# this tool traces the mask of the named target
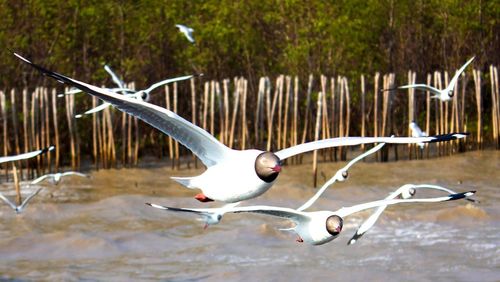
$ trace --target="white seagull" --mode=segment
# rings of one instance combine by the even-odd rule
[[[471,196],[476,192],[470,191],[464,193],[452,194],[445,197],[418,199],[402,199],[382,200],[370,202],[349,207],[344,207],[334,211],[321,211],[309,212],[299,211],[289,208],[270,206],[257,206],[237,207],[231,208],[225,212],[239,213],[246,212],[264,214],[284,218],[290,220],[295,223],[294,227],[281,230],[291,231],[295,232],[299,237],[296,241],[301,242],[306,242],[313,245],[320,245],[331,241],[339,235],[343,226],[343,218],[357,212],[367,209],[382,206],[405,203],[434,202],[440,202],[460,199]],[[153,206],[168,210],[172,208],[155,205]],[[211,209],[203,209],[203,212],[210,213]],[[189,209],[181,209],[186,212]],[[214,209],[218,212],[220,209]]]
[[[18,206],[16,205],[2,194],[0,192],[0,199],[1,199],[13,209],[14,209],[16,213],[21,213],[25,207],[26,207],[30,200],[38,194],[43,188],[44,187],[40,187],[31,194],[23,201],[21,205]]]
[[[27,159],[35,157],[45,153],[51,151],[56,147],[53,146],[52,146],[39,150],[30,152],[18,155],[12,156],[8,156],[0,157],[0,163],[15,161]]]
[[[365,157],[374,153],[382,148],[386,143],[381,143],[350,161],[347,165],[337,171],[335,175],[331,179],[324,183],[324,184],[316,193],[313,197],[312,197],[305,203],[296,210],[298,211],[302,211],[310,207],[324,192],[328,187],[337,181],[341,182],[345,181],[348,177],[348,169],[357,162]]]
[[[56,185],[60,183],[61,178],[66,176],[73,175],[89,178],[90,176],[87,175],[79,172],[73,171],[67,171],[69,172],[50,174],[46,174],[37,178],[38,179],[33,180],[30,184],[36,184],[46,179],[50,179],[52,184]]]
[[[412,137],[425,137],[429,135],[427,133],[422,131],[418,125],[413,121],[409,124],[410,129],[412,133]],[[420,143],[416,144],[419,145],[422,150],[424,147],[424,143]]]
[[[398,198],[404,199],[408,199],[412,198],[415,194],[417,189],[431,189],[443,191],[451,194],[455,194],[456,192],[447,188],[441,186],[429,184],[422,184],[418,185],[410,184],[405,184],[389,195],[386,199],[387,200]],[[349,240],[348,245],[354,244],[362,236],[373,226],[387,206],[382,204],[367,220],[365,220],[362,224],[356,231],[352,238]],[[476,200],[468,198],[464,198],[467,200],[473,202],[477,202]]]
[[[145,203],[152,207],[164,210],[173,211],[171,212],[191,213],[199,215],[205,223],[204,228],[205,229],[210,225],[214,225],[219,223],[222,219],[225,213],[229,212],[233,208],[240,204],[240,201],[235,203],[230,203],[223,206],[219,208],[180,208],[168,207],[150,203]]]
[[[189,41],[194,44],[195,42],[194,37],[193,39],[193,34],[192,34],[194,30],[191,28],[184,25],[178,24],[174,25],[178,28],[181,33],[183,33],[188,40]]]
[[[150,92],[157,88],[167,84],[175,82],[189,79],[196,76],[203,76],[203,74],[189,75],[166,79],[156,83],[145,89],[137,91],[127,88],[125,84],[113,71],[108,65],[104,66],[106,72],[108,72],[112,78],[112,79],[118,87],[114,88],[108,89],[109,90],[116,93],[122,93],[126,96],[138,99],[144,101],[148,102],[150,99]],[[100,105],[81,114],[75,115],[75,118],[80,118],[84,115],[92,114],[103,110],[112,104],[105,102]]]
[[[351,146],[372,143],[397,143],[401,144],[446,141],[464,137],[468,134],[457,133],[428,137],[346,137],[326,139],[302,144],[281,150],[277,152],[267,152],[255,149],[243,150],[234,150],[227,147],[206,131],[186,120],[170,110],[136,99],[117,94],[112,92],[65,76],[46,69],[14,53],[19,58],[44,74],[64,83],[68,84],[112,104],[119,109],[140,119],[168,135],[192,151],[202,162],[207,168],[205,172],[195,177],[172,177],[172,179],[189,188],[199,188],[203,192],[195,196],[196,199],[203,202],[216,200],[228,203],[237,202],[257,197],[265,192],[274,184],[282,167],[282,161],[290,157],[303,153],[326,148],[342,146]]]
[[[412,84],[398,87],[398,89],[403,89],[414,88],[418,90],[424,91],[428,91],[434,94],[431,98],[436,98],[442,101],[450,101],[454,94],[454,89],[456,84],[459,77],[468,65],[473,61],[475,57],[473,57],[463,65],[455,74],[451,80],[446,88],[441,90],[431,86],[424,84]],[[394,90],[392,89],[384,89],[384,91]]]

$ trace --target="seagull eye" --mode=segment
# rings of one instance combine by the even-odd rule
[[[348,171],[343,171],[342,173],[342,177],[345,179],[349,178],[348,177]]]
[[[141,97],[143,101],[147,101],[149,97],[149,95],[148,94],[144,92],[145,93],[142,93]]]
[[[219,214],[218,216],[217,214],[217,220],[220,221],[222,217],[223,216]]]

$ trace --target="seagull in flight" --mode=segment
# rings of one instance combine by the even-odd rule
[[[425,137],[429,135],[427,133],[422,131],[418,125],[413,121],[409,124],[410,129],[412,133],[412,137]],[[424,147],[424,143],[420,143],[416,144],[419,145],[422,150]]]
[[[475,190],[463,193],[451,194],[445,197],[430,198],[422,199],[400,199],[382,200],[370,202],[349,207],[344,207],[334,211],[320,211],[310,212],[298,211],[294,209],[274,206],[256,206],[236,207],[230,208],[225,212],[240,213],[246,212],[263,214],[283,218],[292,221],[295,225],[294,227],[282,230],[295,232],[299,236],[296,242],[305,242],[314,245],[321,245],[331,241],[337,237],[342,230],[343,224],[343,218],[357,212],[368,209],[383,206],[405,203],[432,203],[456,200],[471,196],[475,193]],[[173,208],[155,205],[147,203],[151,206],[167,210]],[[212,211],[219,212],[219,209],[203,209],[203,212],[208,213]],[[190,212],[194,212],[194,210],[186,209],[181,209],[181,211]]]
[[[335,175],[330,179],[326,182],[324,184],[316,193],[313,197],[312,197],[305,203],[296,210],[298,211],[302,211],[309,208],[324,192],[328,187],[337,181],[341,182],[345,181],[348,177],[348,172],[349,168],[357,162],[369,155],[370,155],[381,149],[386,143],[381,143],[350,161],[347,165],[337,171]]]
[[[181,24],[176,24],[175,26],[178,28],[181,33],[183,33],[188,40],[190,42],[194,44],[195,42],[194,37],[193,39],[193,34],[192,34],[194,30],[191,28]]]
[[[458,79],[468,65],[473,61],[475,57],[473,57],[463,65],[455,74],[451,80],[446,88],[441,90],[429,85],[423,84],[412,84],[398,87],[398,89],[405,89],[414,88],[418,90],[424,91],[428,91],[435,95],[430,98],[435,98],[439,99],[444,102],[451,100],[454,94],[454,89],[456,85]],[[383,91],[389,91],[395,89],[383,89]]]
[[[20,59],[46,75],[97,97],[113,105],[119,109],[140,119],[163,132],[182,144],[194,153],[207,168],[201,175],[190,177],[173,177],[171,178],[189,189],[199,188],[203,192],[196,195],[195,199],[204,202],[217,200],[228,203],[233,203],[257,197],[267,191],[275,182],[282,168],[282,162],[288,158],[303,153],[326,148],[374,143],[393,143],[402,144],[426,142],[438,142],[464,138],[468,133],[457,133],[418,138],[410,137],[344,137],[327,139],[301,144],[274,152],[264,151],[255,149],[243,150],[234,150],[219,142],[214,136],[171,111],[150,103],[115,93],[102,88],[85,83],[48,70],[14,53]]]
[[[418,185],[410,184],[405,184],[389,195],[385,200],[389,200],[398,198],[405,199],[409,199],[413,197],[416,193],[416,189],[431,189],[438,190],[446,192],[450,194],[456,194],[457,192],[441,186],[429,184],[422,184]],[[376,211],[366,220],[362,224],[356,231],[352,238],[349,240],[348,245],[356,243],[359,239],[362,236],[373,226],[387,206],[383,205],[378,207]],[[467,197],[466,200],[476,203],[477,201],[473,199]]]
[[[38,194],[43,188],[44,187],[40,187],[31,194],[23,201],[21,205],[18,206],[16,205],[2,194],[0,192],[0,199],[2,200],[13,209],[14,209],[17,214],[21,213],[25,207],[26,207],[30,200]]]
[[[18,155],[0,157],[0,163],[10,162],[14,161],[23,160],[35,157],[50,151],[54,150],[55,146],[51,146],[40,150],[30,152]]]
[[[38,179],[33,180],[30,184],[36,184],[45,180],[50,180],[54,185],[58,185],[62,178],[63,177],[73,175],[89,178],[90,176],[87,175],[79,172],[73,171],[69,171],[62,173],[46,174],[37,178]]]

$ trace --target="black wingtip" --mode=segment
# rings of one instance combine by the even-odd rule
[[[444,134],[432,136],[433,138],[433,139],[428,141],[423,143],[433,143],[438,142],[449,141],[464,138],[471,134],[468,132],[461,132],[457,133],[454,133]]]
[[[353,236],[348,242],[347,245],[351,245],[357,242],[358,239],[363,236],[364,233],[359,234],[356,232]]]
[[[449,195],[450,198],[446,201],[449,201],[461,199],[472,196],[473,195],[477,192],[475,191],[470,191],[466,192],[454,194]]]
[[[387,89],[380,89],[380,92],[384,92],[397,90],[399,88],[391,88]]]
[[[145,203],[146,205],[151,206],[153,205],[150,203]]]
[[[54,147],[53,145],[42,149],[40,154],[44,154],[55,149],[55,145]]]

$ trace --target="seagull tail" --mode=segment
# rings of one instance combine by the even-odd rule
[[[169,177],[173,180],[188,188],[192,189],[196,188],[192,183],[193,177]]]

